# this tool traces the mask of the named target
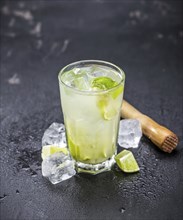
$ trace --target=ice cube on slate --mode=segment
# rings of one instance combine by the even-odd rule
[[[132,119],[124,119],[120,121],[118,137],[118,144],[122,147],[127,149],[128,148],[137,148],[140,140],[142,136],[142,132],[141,125],[139,121],[140,120]]]
[[[44,133],[42,140],[42,146],[49,145],[56,145],[60,147],[66,147],[65,129],[65,126],[63,124],[54,122],[55,123],[52,123],[49,127]]]
[[[56,184],[70,178],[76,174],[76,172],[74,168],[74,162],[75,161],[71,160],[70,156],[65,154],[61,152],[56,152],[58,153],[53,154],[48,157],[45,158],[42,163],[42,174],[43,176],[48,178],[51,182],[51,183]]]

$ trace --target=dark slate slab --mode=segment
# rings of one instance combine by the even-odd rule
[[[0,156],[1,160],[0,215],[2,220],[67,219],[131,219],[135,220],[160,219],[183,219],[183,168],[182,134],[183,128],[182,90],[183,50],[182,1],[161,1],[157,0],[147,1],[106,1],[102,0],[94,1],[37,1],[33,0],[25,1],[12,1],[1,1],[1,29],[0,36],[1,70],[1,104],[0,108],[1,118],[1,133]],[[110,61],[122,67],[126,73],[126,81],[125,98],[143,112],[174,131],[180,138],[179,149],[169,155],[158,150],[150,141],[143,137],[139,148],[133,151],[141,168],[140,173],[129,175],[114,170],[97,176],[77,175],[69,180],[54,186],[41,176],[41,138],[45,129],[53,122],[63,122],[63,116],[61,110],[57,74],[62,67],[71,62],[83,59],[100,59]]]

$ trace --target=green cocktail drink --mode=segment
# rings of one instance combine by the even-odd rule
[[[78,172],[85,172],[95,174],[111,169],[116,153],[116,147],[119,123],[120,112],[123,96],[125,75],[123,71],[118,67],[108,62],[92,60],[86,60],[73,63],[62,69],[59,74],[59,82],[61,98],[61,102],[66,130],[66,137],[69,150],[72,157],[76,163],[76,168]]]

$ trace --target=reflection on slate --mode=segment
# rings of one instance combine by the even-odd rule
[[[1,119],[0,156],[1,160],[0,215],[1,219],[93,219],[144,219],[183,219],[182,203],[183,199],[183,175],[182,168],[183,164],[182,137],[182,72],[183,68],[182,61],[183,38],[182,17],[182,1],[145,0],[133,1],[106,1],[102,0],[84,1],[9,1],[3,0],[1,4],[1,29],[0,34],[1,52],[1,82],[1,102],[0,109]],[[67,64],[81,59],[98,59],[110,61],[123,68],[126,73],[125,99],[131,103],[143,112],[176,133],[180,138],[179,148],[171,154],[167,154],[159,150],[146,138],[142,137],[138,148],[132,150],[141,169],[139,173],[128,175],[116,170],[95,176],[83,175],[77,175],[59,184],[52,186],[41,174],[41,139],[45,130],[54,120],[63,124],[63,116],[61,110],[57,75],[60,69]]]

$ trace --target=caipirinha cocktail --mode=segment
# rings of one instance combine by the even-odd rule
[[[116,146],[118,131],[120,112],[123,97],[124,85],[124,80],[125,76],[123,71],[118,67],[108,62],[91,60],[92,61],[80,61],[69,65],[62,69],[59,75],[59,80],[61,97],[61,101],[64,118],[68,148],[72,157],[76,162],[76,167],[79,172],[87,172],[95,174],[110,169],[114,159],[114,155],[116,154]]]

